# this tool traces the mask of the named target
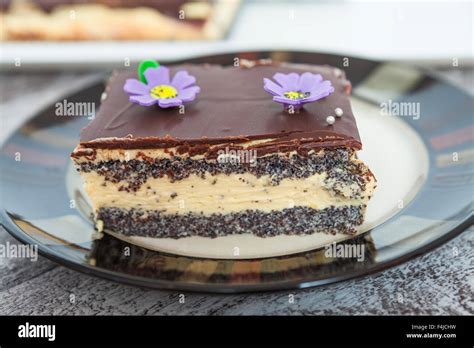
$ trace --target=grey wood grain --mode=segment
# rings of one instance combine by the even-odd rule
[[[118,284],[81,274],[54,264],[42,258],[35,263],[23,259],[3,261],[0,268],[2,279],[0,286],[0,314],[20,314],[43,315],[76,314],[81,315],[126,314],[141,315],[152,314],[175,315],[261,315],[282,314],[312,315],[319,314],[329,315],[352,314],[474,314],[473,294],[474,290],[474,227],[436,250],[404,264],[378,274],[325,287],[296,291],[234,295],[217,295],[185,293],[184,303],[180,302],[180,292],[148,290]],[[291,293],[294,297],[294,302],[289,301]]]
[[[180,302],[180,292],[148,290],[119,284],[81,274],[58,265],[42,257],[35,262],[26,259],[0,258],[0,314],[39,315],[53,314],[96,315],[114,314],[155,315],[201,315],[284,314],[306,315],[375,314],[474,314],[474,227],[470,226],[464,233],[437,249],[411,261],[378,274],[325,287],[287,292],[228,295],[220,295],[185,293],[185,303]],[[69,73],[53,73],[3,74],[2,78],[9,83],[1,83],[1,97],[0,112],[2,125],[1,142],[15,128],[38,109],[57,99],[64,93],[96,77],[97,73]],[[474,70],[450,70],[440,73],[472,93],[474,89],[472,81]],[[18,243],[0,228],[0,243]],[[294,302],[289,301],[289,295],[294,295]]]

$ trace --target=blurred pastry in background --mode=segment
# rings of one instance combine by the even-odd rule
[[[233,20],[241,0],[59,0],[0,0],[0,40],[46,40],[50,41],[101,40],[209,40],[220,39],[225,35]]]

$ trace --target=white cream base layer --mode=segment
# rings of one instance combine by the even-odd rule
[[[364,223],[359,229],[360,234],[382,223],[401,210],[401,201],[406,207],[425,182],[429,166],[429,159],[424,143],[406,123],[395,116],[381,115],[378,107],[352,98],[352,106],[357,118],[358,127],[365,149],[357,154],[367,164],[377,178],[377,188],[372,199],[369,201]],[[280,236],[268,238],[262,238],[249,235],[228,236],[215,238],[190,237],[176,240],[167,238],[161,239],[138,237],[129,238],[119,237],[129,242],[150,249],[174,254],[221,259],[223,258],[232,259],[261,258],[297,253],[322,247],[327,244],[353,238],[345,234],[328,235],[317,233],[309,236]],[[81,196],[87,201],[80,176],[71,164],[69,172],[67,186],[71,199]],[[91,208],[90,201],[88,205],[78,205],[85,219],[89,219]],[[393,234],[404,232],[394,229]]]
[[[269,176],[257,177],[248,173],[228,175],[224,174],[208,175],[204,179],[194,174],[187,178],[172,182],[167,177],[159,178],[149,178],[136,192],[119,190],[120,185],[127,184],[122,182],[117,183],[105,182],[104,177],[94,172],[81,174],[85,182],[86,191],[92,202],[95,210],[102,207],[110,207],[128,209],[158,210],[163,214],[185,214],[189,212],[209,215],[215,213],[225,214],[249,209],[267,212],[300,206],[310,207],[314,209],[324,209],[331,206],[356,205],[367,202],[368,197],[362,200],[346,198],[341,195],[334,195],[331,190],[326,189],[324,181],[326,174],[318,174],[302,179],[286,178],[277,185],[272,185]],[[370,194],[373,190],[374,180],[366,193]],[[345,188],[348,194],[358,186]]]

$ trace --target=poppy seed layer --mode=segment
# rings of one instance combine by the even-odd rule
[[[218,161],[208,161],[204,159],[197,159],[176,157],[160,159],[149,161],[134,159],[127,161],[113,160],[97,162],[82,162],[77,169],[82,172],[95,172],[104,177],[105,180],[115,183],[123,183],[120,190],[131,191],[136,191],[150,178],[156,178],[167,177],[172,183],[186,178],[193,174],[197,175],[203,178],[209,175],[225,174],[229,175],[236,174],[251,173],[258,178],[266,175],[270,176],[272,185],[277,185],[284,179],[289,178],[302,179],[316,174],[327,173],[326,183],[336,194],[341,191],[341,187],[354,185],[359,188],[353,192],[351,198],[360,198],[365,192],[370,173],[365,165],[360,162],[351,160],[354,151],[350,149],[337,149],[335,150],[326,150],[322,155],[317,153],[305,156],[298,155],[284,156],[276,154],[259,158],[251,165],[247,163],[236,163],[232,162],[222,163]]]
[[[352,234],[356,233],[356,227],[362,223],[365,205],[351,206],[331,207],[320,210],[304,207],[289,208],[277,211],[265,212],[254,210],[249,210],[228,214],[217,214],[205,215],[197,213],[175,214],[160,214],[159,210],[147,211],[139,209],[100,208],[97,217],[110,230],[128,236],[134,236],[158,238],[171,238],[175,239],[193,236],[214,238],[222,236],[249,233],[261,237],[271,237],[279,235],[306,235],[318,232],[333,234],[337,233]]]

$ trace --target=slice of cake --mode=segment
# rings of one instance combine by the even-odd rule
[[[79,0],[0,0],[0,21],[2,29],[0,33],[0,40],[153,40],[200,40],[207,39],[212,40],[222,38],[230,26],[239,6],[239,0]]]
[[[239,67],[211,65],[183,65],[170,67],[142,65],[139,82],[136,71],[114,73],[104,92],[100,109],[94,120],[81,131],[80,143],[72,153],[73,160],[85,183],[85,189],[92,201],[98,230],[109,230],[122,235],[158,238],[181,238],[190,236],[215,237],[248,233],[261,237],[281,235],[305,235],[315,233],[340,233],[353,234],[363,221],[367,203],[375,188],[376,180],[366,165],[356,157],[361,143],[349,99],[351,86],[342,70],[330,67],[260,61],[254,62],[242,61]]]

